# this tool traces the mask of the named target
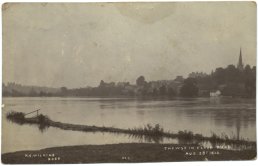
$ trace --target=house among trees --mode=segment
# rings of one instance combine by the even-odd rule
[[[217,68],[215,72],[211,74],[212,77],[214,81],[216,89],[212,89],[216,91],[220,90],[222,96],[238,96],[255,97],[256,85],[256,68],[255,66],[251,69],[250,65],[248,65],[244,66],[242,58],[242,51],[240,47],[240,51],[238,61],[236,68],[234,65],[230,65],[226,68],[225,69],[221,68]],[[214,94],[211,90],[211,94],[214,95]]]
[[[219,90],[215,91],[211,91],[210,93],[210,97],[217,97],[221,95],[221,91]]]

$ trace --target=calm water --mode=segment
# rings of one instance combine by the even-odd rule
[[[151,140],[141,138],[137,138],[122,134],[96,133],[87,133],[72,131],[66,131],[51,127],[44,132],[40,132],[36,126],[31,125],[18,125],[6,120],[5,114],[12,110],[27,113],[40,108],[42,114],[48,115],[53,120],[67,123],[103,126],[111,126],[119,128],[128,128],[141,127],[149,123],[153,125],[159,124],[163,127],[165,131],[176,132],[180,130],[188,130],[208,136],[213,132],[219,135],[224,133],[232,137],[236,137],[248,139],[253,141],[256,140],[256,122],[255,99],[213,98],[182,99],[166,100],[140,100],[132,99],[100,98],[3,98],[3,102],[4,106],[3,111],[2,126],[3,130],[2,139],[2,153],[23,150],[36,150],[48,147],[89,144],[105,144],[135,142],[151,142]],[[177,139],[163,139],[161,143],[178,143]]]

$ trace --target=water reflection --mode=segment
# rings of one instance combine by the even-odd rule
[[[255,140],[255,123],[256,119],[255,108],[255,100],[252,100],[244,102],[239,99],[233,99],[211,98],[210,100],[200,101],[203,105],[197,105],[190,108],[185,107],[181,108],[182,110],[177,112],[177,116],[183,117],[183,116],[187,117],[191,120],[194,119],[193,123],[198,123],[197,121],[206,123],[205,120],[210,119],[208,126],[210,126],[211,122],[214,122],[215,126],[218,127],[220,126],[226,129],[227,134],[231,134],[231,138],[242,139],[250,139],[250,134],[254,135],[250,140]],[[215,128],[211,127],[210,132],[222,133],[224,130],[218,130]],[[249,132],[251,128],[253,128],[253,132]],[[197,104],[192,102],[191,104],[193,105]]]
[[[37,126],[40,132],[42,133],[46,131],[47,131],[47,130],[49,127],[49,125],[44,123],[34,124],[35,123],[28,124],[30,123],[25,123],[25,121],[23,120],[11,119],[7,117],[6,118],[10,123],[14,123],[20,125],[26,125],[24,124],[28,125]]]
[[[131,140],[131,138],[135,140],[138,140],[139,142],[152,143],[163,143],[164,139],[164,137],[156,136],[140,135],[133,134],[129,134],[128,136]]]
[[[44,124],[38,124],[38,128],[41,133],[45,132],[49,127],[48,125]]]
[[[241,132],[241,128],[243,130],[247,129],[250,122],[250,121],[254,120],[252,116],[256,116],[249,113],[251,112],[249,110],[239,109],[234,109],[236,110],[232,110],[232,112],[227,111],[223,111],[219,110],[213,113],[214,118],[215,122],[216,125],[220,125],[223,124],[229,128],[232,128],[232,132],[235,131],[233,135],[231,137],[238,139],[243,139]],[[248,137],[245,137],[246,140]]]

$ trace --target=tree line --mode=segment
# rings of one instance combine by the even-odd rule
[[[203,90],[205,96],[205,92],[208,92],[216,90],[220,90],[222,95],[225,96],[232,96],[251,97],[255,97],[256,93],[256,66],[250,67],[250,65],[246,65],[244,69],[242,70],[237,69],[234,65],[229,65],[225,68],[218,68],[213,72],[211,72],[211,74],[201,77],[197,77],[193,78],[190,77],[185,80],[184,83],[183,87],[181,89],[181,95],[184,96],[190,96],[188,97],[198,96],[198,93],[200,93],[200,90]]]
[[[156,81],[147,82],[143,76],[139,76],[136,80],[135,84],[130,84],[129,82],[115,83],[114,82],[106,83],[102,79],[97,87],[90,87],[69,89],[65,87],[61,87],[59,90],[45,92],[45,91],[32,88],[29,92],[25,93],[16,89],[7,90],[6,86],[3,83],[3,96],[29,96],[33,97],[40,96],[58,96],[62,97],[67,96],[78,96],[82,97],[85,96],[94,97],[101,96],[105,97],[114,96],[144,96],[159,97],[163,96],[168,97],[173,97],[177,96],[184,97],[188,97],[209,96],[210,92],[218,90],[221,91],[221,95],[226,96],[253,97],[255,97],[256,93],[256,66],[250,67],[250,65],[246,65],[244,69],[242,70],[237,69],[234,65],[229,65],[224,68],[220,67],[213,71],[209,74],[196,74],[190,73],[188,77],[180,81],[174,80],[168,81],[164,83],[161,81]]]

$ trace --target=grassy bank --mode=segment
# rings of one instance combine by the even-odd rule
[[[48,163],[92,163],[133,162],[158,162],[181,161],[192,161],[215,160],[254,160],[256,156],[256,151],[254,150],[232,151],[228,150],[210,149],[198,149],[196,145],[186,145],[164,144],[157,144],[130,143],[126,144],[98,145],[93,145],[71,146],[50,148],[34,151],[24,151],[16,152],[12,153],[2,154],[2,162],[6,164],[25,164]],[[195,155],[192,154],[195,152]],[[205,154],[202,152],[206,152]],[[214,152],[215,154],[211,154]]]

